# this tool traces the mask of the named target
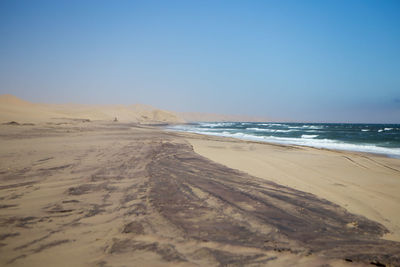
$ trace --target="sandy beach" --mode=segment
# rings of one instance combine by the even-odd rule
[[[399,198],[396,193],[400,187],[400,160],[363,154],[274,145],[166,131],[160,127],[143,126],[136,123],[104,122],[66,119],[31,125],[0,125],[0,188],[1,196],[0,223],[0,266],[240,266],[362,266],[371,264],[400,265],[399,221]]]

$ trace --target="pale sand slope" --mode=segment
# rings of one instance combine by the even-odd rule
[[[38,104],[22,100],[12,95],[0,95],[0,123],[15,121],[19,123],[31,123],[44,122],[60,118],[68,118],[109,121],[115,118],[122,122],[158,123],[181,123],[185,121],[173,113],[153,108],[153,107],[138,104],[129,106],[123,105],[92,105],[70,104]]]
[[[338,204],[353,213],[362,215],[372,220],[379,222],[388,228],[392,232],[384,237],[391,240],[400,241],[400,160],[367,154],[333,151],[302,147],[272,145],[264,143],[247,142],[223,138],[203,137],[199,139],[188,139],[196,152],[212,160],[232,168],[246,172],[252,175],[303,191],[311,193]]]

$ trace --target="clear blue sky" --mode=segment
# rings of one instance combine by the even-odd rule
[[[124,104],[143,103],[170,110],[252,115],[303,121],[384,122],[400,122],[400,1],[335,1],[165,1],[36,1],[1,0],[0,5],[0,94],[9,93],[33,102],[116,103]]]

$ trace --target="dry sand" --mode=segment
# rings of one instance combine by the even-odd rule
[[[400,243],[381,239],[391,230],[393,239],[397,236],[396,223],[398,180],[399,161],[349,153],[332,152],[310,149],[264,145],[246,142],[224,140],[195,135],[165,132],[161,129],[144,127],[136,124],[66,120],[59,122],[31,125],[0,125],[0,266],[7,266],[244,266],[356,266],[373,263],[400,265]],[[374,218],[365,213],[369,205],[354,204],[363,192],[374,192],[378,203],[390,203]],[[200,154],[213,154],[215,161],[227,160],[224,166],[194,152],[191,143]],[[341,201],[335,188],[348,192],[358,191]],[[236,156],[242,155],[238,163],[233,162]],[[369,180],[363,183],[362,174]],[[358,202],[365,202],[367,198],[360,198]],[[250,174],[229,167],[242,169]]]

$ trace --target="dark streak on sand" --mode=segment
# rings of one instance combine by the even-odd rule
[[[46,249],[63,244],[71,241],[69,240],[57,240],[46,244],[44,244],[37,248],[33,250],[33,252],[38,253]]]
[[[0,216],[0,240],[8,241],[1,248],[16,253],[2,263],[14,264],[20,261],[29,262],[30,255],[65,247],[73,241],[76,247],[81,240],[88,240],[87,247],[94,246],[94,239],[99,242],[96,246],[98,255],[92,259],[102,266],[112,265],[113,257],[130,257],[142,253],[156,253],[163,262],[197,263],[205,258],[210,265],[265,265],[278,259],[280,254],[305,256],[314,254],[327,259],[338,259],[349,262],[359,262],[381,266],[385,264],[400,266],[400,243],[382,240],[381,236],[388,231],[380,224],[350,213],[339,206],[310,194],[275,184],[223,166],[198,155],[184,139],[158,130],[115,124],[88,130],[102,132],[101,138],[113,141],[109,145],[98,149],[88,148],[70,156],[74,159],[96,154],[98,162],[90,166],[66,160],[58,166],[29,170],[37,179],[27,176],[24,182],[0,185],[0,190],[6,196],[33,184],[40,190],[43,174],[50,181],[55,181],[62,174],[72,175],[74,183],[60,183],[58,192],[62,192],[57,200],[42,206],[33,216],[8,216],[7,207],[20,208],[14,204],[4,203]],[[92,229],[103,223],[107,233],[114,232],[115,236],[94,235]],[[21,238],[33,228],[46,230],[21,242]],[[40,156],[34,162],[44,162],[57,157],[53,155]],[[75,227],[82,227],[75,239],[68,231],[74,232]],[[64,133],[56,133],[48,129],[48,134],[63,137]],[[6,138],[24,138],[21,134]],[[117,145],[114,140],[122,143]]]
[[[109,251],[109,253],[114,254],[136,251],[150,251],[155,252],[162,257],[165,261],[170,262],[179,262],[186,261],[183,255],[176,251],[175,246],[167,244],[161,245],[157,242],[151,243],[143,242],[139,242],[128,239],[122,240],[116,240]]]

